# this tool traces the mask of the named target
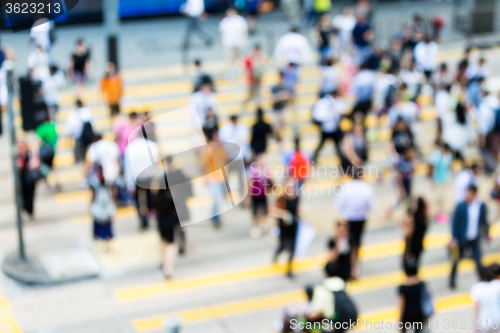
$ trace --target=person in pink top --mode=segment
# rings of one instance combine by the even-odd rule
[[[113,131],[116,136],[116,141],[120,150],[122,157],[129,142],[129,136],[133,133],[135,128],[140,125],[140,121],[139,121],[135,112],[130,112],[128,118],[129,119],[118,118],[113,125]]]

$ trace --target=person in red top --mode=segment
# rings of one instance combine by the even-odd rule
[[[249,93],[248,96],[244,102],[244,107],[248,102],[253,101],[259,107],[260,101],[260,96],[261,80],[264,72],[264,68],[267,63],[267,57],[263,54],[261,50],[260,45],[255,45],[252,53],[244,57],[243,61],[246,74],[246,78],[249,89]]]
[[[300,150],[300,141],[299,137],[295,137],[295,148],[293,152],[286,158],[287,171],[289,176],[296,179],[298,182],[299,189],[310,175],[311,165],[311,158],[307,154]]]

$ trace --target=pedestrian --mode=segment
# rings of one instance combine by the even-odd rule
[[[188,0],[180,7],[180,12],[187,16],[188,19],[186,31],[183,44],[183,49],[188,50],[190,46],[191,35],[192,37],[196,32],[200,38],[204,40],[205,45],[210,46],[212,45],[213,41],[209,34],[204,30],[202,26],[207,17],[205,10],[205,5],[203,0]]]
[[[14,62],[17,56],[17,55],[14,49],[4,43],[0,43],[0,137],[3,132],[3,127],[1,117],[6,106],[8,101],[7,76],[8,72],[7,70],[9,62]]]
[[[27,66],[29,70],[29,74],[32,81],[40,81],[42,82],[48,78],[50,74],[49,65],[49,55],[45,49],[39,44],[37,44],[35,49],[28,55]]]
[[[454,152],[455,158],[464,163],[464,158],[462,154],[463,150],[466,148],[473,138],[475,134],[472,125],[472,120],[468,114],[464,104],[458,103],[455,109],[455,114],[449,112],[447,117],[443,119],[443,139],[445,143],[449,145]]]
[[[311,31],[313,37],[315,41],[318,48],[318,52],[320,56],[319,61],[320,65],[326,62],[326,60],[333,58],[334,51],[332,45],[332,39],[335,37],[336,33],[335,29],[332,26],[332,20],[330,15],[326,12],[319,16],[319,20],[317,24]]]
[[[103,240],[106,244],[106,251],[110,252],[110,242],[113,238],[112,223],[112,219],[116,211],[116,207],[113,201],[113,196],[111,192],[111,185],[106,180],[103,172],[103,168],[101,165],[97,165],[95,169],[95,173],[90,177],[89,182],[92,191],[92,195],[90,209],[90,213],[93,219],[93,235],[95,240]]]
[[[437,133],[435,143],[436,141],[436,145],[442,141],[443,123],[443,119],[449,119],[449,113],[456,109],[457,101],[451,93],[452,84],[447,84],[441,89],[437,93],[435,97],[435,105],[437,117]]]
[[[230,161],[237,160],[243,160],[243,163],[247,164],[251,156],[251,151],[249,141],[249,131],[246,125],[240,122],[238,115],[232,115],[229,122],[222,126],[219,130],[219,137],[222,142],[228,142],[236,144],[240,148],[237,156],[233,154],[237,151],[229,151],[228,153]],[[238,175],[239,191],[242,196],[246,195],[246,185],[244,169],[239,167],[238,163],[231,163],[228,167],[228,173],[237,172]]]
[[[457,204],[452,221],[452,239],[449,245],[451,253],[458,253],[458,255],[453,255],[452,261],[453,261],[449,282],[449,286],[452,290],[456,288],[456,275],[458,264],[466,250],[471,250],[473,258],[476,264],[476,269],[478,273],[482,267],[481,260],[481,237],[488,239],[488,232],[489,226],[487,218],[488,210],[486,205],[477,195],[477,187],[474,185],[470,185],[467,190],[464,201]]]
[[[414,147],[414,138],[411,130],[408,125],[402,117],[398,118],[393,127],[392,134],[391,142],[389,144],[389,148],[392,154],[392,159],[399,159],[399,155],[402,155],[405,150],[409,148]]]
[[[204,122],[206,118],[207,111],[210,107],[216,116],[220,109],[220,104],[218,99],[212,88],[212,85],[208,82],[202,85],[199,91],[196,92],[191,95],[189,104],[193,104],[195,107],[202,127],[205,125]]]
[[[363,15],[357,14],[356,20],[356,24],[352,32],[352,37],[354,42],[356,58],[356,62],[358,66],[362,65],[367,61],[370,56],[372,51],[370,45],[371,40],[375,37],[374,31],[373,31],[367,18]]]
[[[74,140],[74,161],[83,165],[88,148],[94,139],[95,123],[96,122],[91,110],[85,106],[81,100],[76,100],[76,110],[73,110],[68,116],[65,123],[65,130]],[[84,187],[88,186],[86,180],[82,180],[80,186]]]
[[[32,26],[30,30],[30,43],[34,43],[36,45],[40,45],[42,49],[46,52],[50,52],[52,42],[54,41],[53,28],[54,30],[54,21],[45,17],[41,17],[41,15],[38,15],[34,18],[36,19]]]
[[[218,122],[218,118],[211,107],[210,106],[207,110],[206,116],[203,127],[202,127],[204,135],[207,137],[211,137],[212,133],[217,132],[218,134],[219,127]]]
[[[344,221],[340,221],[336,223],[336,233],[329,239],[328,244],[328,263],[336,263],[340,268],[339,275],[343,280],[347,282],[351,279],[352,269],[352,256],[350,244],[349,231],[349,224]]]
[[[415,151],[413,147],[410,147],[405,149],[396,164],[395,167],[397,173],[396,180],[397,187],[400,194],[400,197],[396,203],[394,209],[398,207],[402,203],[406,202],[406,206],[410,207],[412,198],[413,180],[415,169],[415,165],[416,163],[414,159]]]
[[[492,267],[484,267],[480,269],[480,281],[475,283],[470,290],[470,299],[474,302],[473,321],[475,324],[474,332],[498,333],[500,330],[497,324],[500,320],[500,284],[495,280],[495,276]]]
[[[281,146],[282,132],[285,127],[285,119],[284,115],[286,106],[291,99],[292,95],[285,86],[284,81],[284,75],[281,71],[279,74],[279,80],[277,84],[271,88],[272,112],[273,115],[272,124],[274,135],[276,139],[280,145],[280,149],[282,148]]]
[[[135,205],[137,210],[140,223],[140,228],[143,230],[149,228],[149,216],[152,206],[151,183],[154,175],[151,166],[155,164],[159,156],[159,149],[157,144],[139,133],[133,134],[130,135],[135,139],[126,146],[124,153],[124,174],[126,185],[131,197],[135,199]],[[137,131],[143,133],[139,128]]]
[[[108,62],[106,66],[106,72],[100,83],[101,91],[105,101],[110,109],[110,116],[114,117],[120,113],[120,102],[123,95],[123,86],[121,76],[117,73],[116,66],[113,62]]]
[[[43,174],[46,181],[47,189],[50,191],[54,190],[59,191],[62,187],[58,179],[57,174],[54,168],[54,163],[53,163],[56,152],[57,143],[58,137],[55,122],[47,119],[35,128],[35,132],[41,141],[38,153],[40,160],[42,171],[44,167],[48,168],[48,172]],[[46,180],[49,172],[52,176],[54,184],[54,188],[51,188]]]
[[[260,45],[256,44],[251,55],[246,56],[243,60],[244,67],[246,72],[246,78],[248,86],[248,97],[243,103],[244,107],[248,102],[253,101],[257,107],[260,105],[261,98],[260,94],[261,90],[261,83],[264,72],[265,67],[267,64],[267,57],[262,53]]]
[[[273,131],[272,127],[265,121],[264,116],[264,111],[259,107],[256,112],[257,117],[256,122],[252,127],[252,132],[250,144],[253,154],[253,156],[257,156],[266,152],[268,143],[268,138],[272,135]]]
[[[220,172],[215,172],[212,170],[219,170],[215,167],[220,167],[224,168],[229,160],[228,152],[224,148],[220,140],[217,132],[212,132],[211,136],[207,137],[208,145],[210,147],[210,151],[207,149],[202,149],[199,154],[200,166],[205,175],[205,179],[213,201],[212,206],[212,223],[215,228],[221,228],[220,212],[219,207],[224,195],[225,180],[223,174]]]
[[[330,58],[325,61],[320,68],[321,80],[319,96],[321,98],[327,94],[333,91],[338,90],[339,86],[339,79],[340,75],[338,67],[336,65],[334,60]]]
[[[312,168],[311,156],[312,155],[300,149],[300,137],[296,136],[294,142],[294,150],[290,153],[285,155],[286,173],[288,177],[292,177],[297,180],[299,188],[300,189],[309,176]]]
[[[342,133],[339,126],[341,116],[346,112],[346,106],[344,100],[338,93],[336,90],[324,96],[324,97],[317,101],[313,109],[313,119],[321,123],[321,139],[313,155],[313,162],[317,164],[319,154],[326,140],[333,140],[335,147],[335,151],[338,157],[341,158],[341,150],[340,146],[342,138]]]
[[[125,118],[124,116],[116,118],[113,124],[112,129],[115,135],[116,141],[120,150],[122,156],[124,156],[127,145],[135,139],[134,136],[138,133],[135,131],[140,124],[140,122],[135,111],[131,111]],[[150,140],[150,138],[148,134],[148,140]]]
[[[39,180],[40,176],[38,169],[40,164],[38,158],[31,153],[26,141],[22,140],[18,140],[16,144],[17,148],[16,165],[21,187],[22,205],[23,210],[27,213],[29,222],[33,225],[35,223],[34,212],[35,190],[37,181]]]
[[[353,179],[344,184],[341,192],[337,194],[334,204],[335,208],[339,211],[343,219],[349,223],[349,236],[351,252],[352,271],[350,277],[353,279],[358,279],[360,275],[359,256],[359,250],[361,246],[363,233],[364,228],[369,215],[376,208],[376,199],[375,192],[372,186],[362,179],[363,173],[361,169],[354,169],[350,174]]]
[[[250,230],[250,237],[256,239],[261,237],[264,232],[264,223],[268,214],[268,204],[267,197],[268,191],[272,186],[271,176],[270,176],[269,171],[264,162],[264,154],[258,154],[255,158],[254,162],[249,165],[248,172],[248,187],[251,200],[252,214],[252,226]]]
[[[361,112],[365,116],[369,113],[372,107],[373,97],[374,90],[376,81],[376,75],[364,64],[360,65],[360,71],[356,74],[351,85],[350,90],[355,97],[356,101],[355,105],[353,109],[353,117],[356,112]]]
[[[449,218],[446,212],[446,205],[449,187],[449,185],[452,179],[452,171],[453,153],[451,149],[448,145],[444,144],[439,146],[433,151],[432,151],[429,157],[429,174],[433,184],[434,196],[434,201],[436,204],[436,213],[435,218],[438,223],[445,224],[449,223]]]
[[[69,60],[68,65],[67,73],[69,78],[76,84],[77,90],[77,97],[81,94],[87,80],[93,76],[93,67],[91,59],[90,52],[84,40],[80,38],[76,43],[74,51]]]
[[[453,194],[454,192],[455,205],[465,200],[466,194],[470,185],[477,185],[477,178],[481,171],[481,167],[474,163],[469,168],[464,168],[461,172],[457,174],[454,180],[454,185]]]
[[[116,142],[105,139],[99,134],[95,134],[94,142],[89,147],[86,160],[87,161],[85,175],[90,179],[99,165],[102,170],[102,174],[106,183],[115,186],[120,174],[122,162],[120,150]]]
[[[402,227],[405,240],[405,248],[403,256],[403,265],[414,265],[418,268],[420,265],[420,261],[421,255],[424,249],[424,239],[428,228],[427,207],[426,201],[421,196],[415,201],[413,209],[408,211],[402,223]]]
[[[337,15],[333,17],[332,24],[333,28],[337,29],[339,34],[340,44],[341,51],[347,52],[351,49],[352,45],[352,32],[356,24],[356,18],[353,14],[353,11],[351,7],[344,7],[341,14],[337,14]]]
[[[362,122],[355,122],[353,125],[352,131],[344,135],[342,140],[341,159],[341,164],[343,171],[349,173],[349,169],[355,168],[362,167],[368,159],[368,143],[365,136],[365,130],[364,126]]]
[[[400,79],[406,86],[406,92],[405,100],[417,101],[420,95],[422,87],[426,79],[424,74],[418,68],[415,61],[411,60],[408,68],[402,68],[399,74]]]
[[[42,90],[44,101],[48,108],[50,119],[54,122],[56,119],[56,115],[59,108],[60,98],[61,100],[60,93],[66,86],[66,80],[63,73],[58,68],[56,65],[51,65],[49,68],[49,74],[46,79],[42,83]]]
[[[204,84],[208,84],[211,86],[211,90],[215,92],[214,81],[212,77],[212,76],[207,73],[203,70],[202,63],[201,59],[196,59],[194,62],[195,74],[195,78],[193,84],[193,92],[195,92],[199,91]]]
[[[423,289],[426,288],[425,284],[418,278],[418,267],[413,264],[406,264],[404,268],[407,277],[405,283],[398,288],[398,298],[400,317],[399,321],[401,324],[401,332],[405,333],[410,329],[406,327],[411,327],[415,333],[419,333],[424,331],[424,322],[426,319],[422,310],[422,297]]]
[[[479,58],[477,64],[470,64],[467,68],[465,72],[465,75],[469,81],[477,80],[478,78],[482,78],[486,80],[490,75],[490,70],[484,58]]]
[[[149,110],[145,109],[140,115],[138,121],[144,128],[145,132],[148,136],[148,140],[152,141],[157,142],[156,127],[155,122],[152,121]]]
[[[248,37],[248,25],[246,19],[239,15],[237,9],[231,6],[226,12],[226,16],[219,22],[219,31],[222,44],[226,51],[229,67],[229,71],[225,78],[234,79],[237,75],[237,68],[235,68],[237,61],[239,58],[241,50],[247,45]]]
[[[425,75],[428,82],[431,80],[432,74],[437,67],[438,63],[438,59],[439,47],[437,43],[431,39],[431,37],[427,35],[425,38],[416,45],[414,51],[414,55],[417,66]]]
[[[490,174],[495,172],[498,163],[497,158],[500,148],[500,102],[497,96],[493,95],[487,90],[483,90],[483,98],[476,113],[479,136],[479,148],[484,161],[484,168],[486,173]]]
[[[291,30],[280,38],[277,43],[274,52],[274,57],[275,63],[279,66],[285,64],[294,63],[300,65],[298,66],[312,64],[313,59],[313,55],[307,38],[302,35],[298,32],[298,28],[294,27]]]
[[[294,257],[298,227],[300,217],[298,185],[296,180],[290,176],[286,181],[283,190],[284,193],[277,199],[275,207],[272,211],[272,215],[277,218],[280,232],[279,235],[279,244],[276,250],[273,258],[273,262],[276,263],[280,254],[285,250],[289,252],[287,272],[287,278],[293,278],[292,269],[292,265]]]
[[[181,227],[180,224],[179,219],[174,201],[166,174],[163,174],[166,188],[160,188],[154,198],[154,205],[156,212],[158,229],[161,240],[161,262],[163,274],[167,280],[171,279],[179,250],[179,247],[176,242],[176,239]]]
[[[446,63],[442,63],[439,67],[439,70],[435,71],[433,74],[431,79],[435,94],[441,90],[447,88],[445,87],[450,86],[454,83],[454,79],[452,73],[450,72]]]

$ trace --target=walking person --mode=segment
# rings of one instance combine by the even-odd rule
[[[42,46],[38,44],[34,50],[28,55],[27,64],[28,70],[29,68],[29,73],[31,80],[36,81],[40,81],[42,82],[48,78],[50,74],[49,65],[50,67],[49,56],[46,50],[44,50]]]
[[[369,215],[376,208],[376,198],[374,188],[368,183],[361,179],[361,172],[358,170],[353,170],[351,180],[344,184],[342,192],[337,195],[334,203],[335,207],[340,213],[344,220],[348,221],[349,227],[352,269],[351,278],[356,279],[360,277],[359,256],[359,250],[361,246],[364,228]]]
[[[207,16],[205,11],[205,7],[204,0],[187,0],[181,7],[180,11],[188,17],[187,27],[184,39],[183,46],[183,50],[189,50],[191,37],[196,33],[198,33],[199,37],[204,40],[205,45],[211,46],[213,42],[210,36],[202,27],[203,23],[202,22],[206,20]]]
[[[121,77],[117,72],[115,63],[109,62],[106,67],[106,72],[100,83],[101,91],[102,95],[110,110],[110,116],[114,117],[120,113],[120,102],[123,95],[123,85]]]
[[[429,166],[430,164],[429,175],[433,184],[434,194],[434,200],[436,204],[437,211],[435,218],[438,223],[445,224],[449,223],[449,218],[445,211],[446,211],[446,204],[448,193],[449,185],[452,179],[452,171],[453,153],[451,149],[448,145],[445,144],[440,146],[431,153],[429,157]]]
[[[339,275],[343,280],[347,282],[351,279],[352,269],[352,256],[350,243],[349,226],[347,222],[343,221],[339,221],[336,225],[336,233],[329,239],[328,244],[328,262],[338,264],[340,270]]]
[[[90,52],[84,40],[80,38],[76,43],[74,51],[69,60],[68,65],[67,73],[69,78],[76,84],[77,90],[77,96],[80,96],[87,80],[93,76],[93,67],[91,59]]]
[[[427,204],[423,198],[419,197],[416,201],[413,209],[408,211],[402,223],[402,227],[405,239],[405,250],[403,256],[403,264],[415,265],[418,269],[420,262],[420,258],[424,248],[423,242],[428,228]]]
[[[279,244],[274,255],[273,262],[276,263],[280,254],[285,250],[289,252],[287,272],[287,278],[293,278],[292,269],[292,265],[294,257],[299,220],[301,215],[299,208],[299,197],[297,180],[291,177],[286,180],[284,187],[284,194],[277,199],[276,205],[272,211],[272,215],[277,218],[280,232],[279,235]]]
[[[261,237],[264,232],[264,223],[268,213],[268,208],[267,195],[268,189],[272,187],[272,181],[268,170],[264,162],[264,154],[259,154],[255,156],[255,161],[251,163],[248,169],[248,187],[251,200],[252,214],[252,226],[250,230],[250,237],[256,239]]]
[[[250,146],[252,150],[254,156],[257,156],[266,152],[268,143],[268,138],[272,135],[273,131],[272,127],[265,121],[264,116],[264,111],[260,108],[258,108],[256,113],[257,117],[256,123],[252,127],[252,133],[251,137]]]
[[[22,205],[23,210],[27,213],[29,222],[33,225],[35,223],[34,212],[35,190],[36,184],[40,177],[38,170],[40,164],[38,158],[31,153],[26,141],[22,140],[18,140],[16,145],[17,147],[16,166],[19,173],[19,177],[21,185]]]
[[[327,94],[333,91],[338,90],[339,86],[340,73],[333,59],[326,59],[320,68],[321,80],[320,90],[319,94],[320,98],[324,97]]]
[[[317,101],[313,109],[313,119],[321,123],[321,139],[313,155],[313,162],[317,163],[319,154],[326,140],[332,140],[334,143],[337,156],[341,157],[341,150],[340,146],[342,138],[342,133],[339,127],[341,116],[346,112],[346,106],[343,99],[336,90],[335,90]]]
[[[464,168],[461,172],[457,174],[454,180],[453,190],[455,202],[455,206],[456,205],[465,200],[465,199],[469,186],[473,185],[477,185],[477,178],[481,171],[481,167],[477,164],[473,164],[470,168]]]
[[[113,124],[112,129],[115,135],[115,139],[118,146],[120,150],[122,156],[124,156],[127,145],[134,139],[131,135],[133,136],[138,133],[133,131],[141,124],[138,118],[136,112],[131,112],[126,116],[117,117]],[[148,131],[148,139],[150,139]]]
[[[247,99],[243,103],[244,107],[248,102],[253,101],[257,107],[260,105],[261,98],[260,94],[261,90],[261,82],[264,72],[265,67],[267,64],[267,57],[262,53],[260,45],[255,45],[252,54],[248,55],[243,59],[243,63],[245,68],[248,87],[248,95]]]
[[[342,140],[341,161],[341,165],[344,171],[345,172],[349,172],[350,169],[359,167],[363,166],[368,159],[368,143],[365,136],[365,129],[362,121],[358,121],[354,123],[354,124],[351,132],[347,133]]]
[[[163,176],[166,187],[159,189],[154,198],[154,205],[156,212],[158,229],[161,239],[160,254],[162,269],[166,279],[171,279],[176,261],[179,251],[179,247],[176,241],[176,239],[181,227],[171,191],[168,184],[167,176],[165,173]]]
[[[294,63],[300,66],[312,64],[313,60],[313,54],[308,41],[307,38],[298,32],[298,28],[294,27],[280,38],[276,45],[273,56],[276,64],[280,66],[285,64]]]
[[[235,79],[238,73],[238,69],[235,67],[241,51],[247,44],[248,38],[248,25],[246,19],[238,14],[237,8],[231,7],[226,11],[226,16],[219,22],[219,31],[222,44],[226,50],[229,68],[229,73],[225,76],[229,80]]]
[[[285,119],[284,115],[286,106],[291,99],[292,95],[285,86],[284,81],[284,75],[281,71],[279,74],[279,80],[277,84],[271,88],[272,112],[272,124],[274,135],[279,145],[281,151],[282,149],[281,145],[282,135],[282,131],[285,127]]]
[[[60,98],[61,100],[60,93],[64,88],[66,84],[66,80],[63,73],[59,70],[57,66],[51,65],[49,68],[49,75],[42,83],[42,90],[44,101],[48,108],[50,119],[55,122],[56,118],[56,115],[59,108]]]
[[[322,64],[333,57],[334,51],[332,45],[332,40],[336,34],[335,30],[332,26],[332,21],[331,17],[328,13],[324,13],[319,16],[319,20],[316,27],[311,30],[312,35],[316,43],[318,48],[318,52],[320,56],[320,60],[319,63]],[[327,1],[331,3],[332,3],[328,0]]]
[[[46,120],[41,124],[36,127],[35,132],[41,141],[40,146],[38,152],[42,169],[47,168],[49,169],[45,172],[43,172],[43,176],[45,179],[48,191],[60,190],[62,187],[58,180],[57,174],[54,168],[53,162],[55,157],[58,137],[56,129],[55,121]],[[54,188],[50,187],[47,181],[48,174],[51,174],[53,178],[55,184]]]
[[[482,267],[481,260],[481,249],[480,245],[482,236],[488,238],[488,232],[489,226],[487,218],[488,210],[486,205],[477,195],[477,187],[474,185],[470,185],[467,190],[465,200],[459,203],[456,207],[452,223],[452,239],[449,245],[450,250],[459,254],[453,258],[453,263],[449,281],[449,286],[452,290],[456,288],[456,275],[458,264],[467,249],[472,250],[472,256],[476,264],[476,269],[478,273]]]
[[[500,320],[500,285],[496,279],[495,274],[491,266],[489,267],[484,267],[480,269],[480,281],[473,285],[470,290],[470,297],[474,304],[473,319],[475,329],[474,330],[475,333],[483,332],[488,333],[498,333],[500,330],[498,324]]]
[[[89,180],[89,184],[92,191],[92,195],[90,209],[90,213],[93,219],[93,233],[94,239],[106,241],[106,251],[110,252],[110,242],[113,238],[112,223],[112,219],[116,211],[116,207],[113,201],[113,196],[111,190],[111,184],[106,181],[102,165],[96,165],[95,172]]]
[[[88,178],[91,178],[93,173],[95,173],[97,166],[101,166],[103,176],[107,184],[115,185],[121,172],[122,160],[119,148],[116,142],[105,139],[99,134],[95,134],[94,142],[89,147],[86,160],[87,162],[85,174]]]
[[[373,96],[376,80],[376,76],[373,71],[368,68],[365,63],[360,66],[360,71],[356,74],[351,84],[350,91],[354,94],[356,101],[353,111],[352,116],[354,116],[357,112],[361,112],[365,116],[371,111],[373,100]]]
[[[422,290],[427,286],[418,278],[418,267],[413,264],[405,264],[404,270],[407,277],[406,282],[398,288],[398,299],[400,316],[401,332],[405,333],[409,330],[407,327],[414,328],[414,333],[420,333],[424,331],[424,322],[426,319],[422,310]]]
[[[431,80],[432,74],[438,65],[438,59],[439,47],[437,43],[432,40],[430,36],[426,36],[423,40],[416,44],[414,51],[414,56],[417,66],[425,75],[428,82]]]
[[[455,109],[455,113],[448,113],[448,117],[443,119],[443,139],[445,143],[449,145],[454,152],[455,158],[464,163],[465,161],[462,154],[463,150],[466,148],[473,138],[475,134],[472,125],[472,121],[471,117],[467,115],[467,111],[464,105],[459,103]]]

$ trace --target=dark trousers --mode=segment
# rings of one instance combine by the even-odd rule
[[[136,185],[135,198],[135,202],[138,213],[139,219],[140,219],[141,227],[146,228],[149,224],[149,211],[151,207],[151,190],[142,188]]]
[[[331,133],[322,132],[321,134],[321,138],[320,142],[313,155],[313,161],[317,162],[316,161],[320,151],[324,144],[326,140],[331,139],[334,143],[336,152],[340,159],[341,155],[340,143],[342,139],[342,132],[339,130],[336,131]]]
[[[197,32],[199,36],[207,43],[209,43],[211,39],[208,33],[205,32],[201,27],[201,22],[199,18],[197,17],[188,17],[188,21],[187,28],[184,40],[184,46],[185,48],[189,47],[190,39],[193,34]]]
[[[464,253],[467,249],[471,249],[473,258],[476,264],[476,269],[479,274],[480,267],[482,267],[481,262],[481,254],[480,241],[480,237],[478,237],[474,240],[468,241],[464,244],[460,246],[459,251],[460,255],[458,260],[454,261],[452,265],[452,269],[450,277],[450,286],[455,287],[456,285],[456,274],[459,261],[462,259]]]

